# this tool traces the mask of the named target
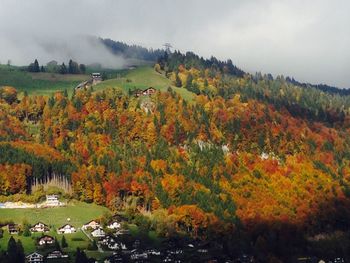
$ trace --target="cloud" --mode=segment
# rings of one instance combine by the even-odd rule
[[[90,16],[94,9],[94,5],[88,6],[87,10],[81,4],[63,5],[56,1],[23,1],[15,0],[13,1],[2,1],[0,4],[0,31],[1,35],[0,52],[0,61],[3,63],[9,59],[15,64],[26,65],[38,59],[40,63],[44,64],[52,60],[56,60],[61,63],[72,59],[80,63],[90,64],[91,63],[100,63],[106,67],[121,68],[125,62],[122,58],[111,54],[105,46],[97,39],[98,25],[94,23]]]
[[[299,80],[317,83],[326,83],[343,87],[350,87],[350,75],[348,71],[350,64],[350,17],[347,13],[350,8],[350,2],[343,0],[312,0],[308,1],[266,0],[237,0],[233,1],[223,0],[210,1],[188,0],[136,0],[132,1],[102,0],[62,0],[58,1],[48,0],[0,0],[0,61],[10,58],[17,63],[27,63],[40,54],[46,60],[52,54],[63,57],[68,56],[63,50],[68,50],[69,55],[89,59],[101,58],[112,63],[110,54],[73,39],[79,36],[99,36],[143,45],[147,47],[160,48],[164,42],[170,42],[174,47],[183,51],[191,50],[206,57],[213,55],[223,59],[231,58],[239,67],[250,72],[261,71],[265,73],[280,74],[292,76]],[[62,47],[53,53],[50,47]],[[79,50],[80,44],[86,47]]]

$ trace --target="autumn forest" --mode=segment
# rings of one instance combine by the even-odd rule
[[[0,89],[0,196],[5,200],[21,198],[35,203],[40,196],[36,190],[55,177],[69,182],[71,188],[65,194],[70,198],[106,206],[113,211],[127,210],[133,219],[154,230],[161,236],[183,236],[221,243],[225,252],[233,254],[248,250],[259,258],[282,259],[309,251],[321,254],[334,253],[323,249],[337,241],[335,251],[349,257],[350,245],[349,220],[350,182],[350,96],[336,93],[311,85],[302,85],[282,76],[245,73],[228,61],[220,61],[215,58],[203,59],[190,52],[183,54],[176,51],[171,53],[162,52],[154,66],[154,71],[170,80],[172,85],[149,96],[135,96],[133,88],[126,91],[118,88],[100,89],[89,88],[55,93],[51,96],[20,94],[15,88],[6,85]],[[181,96],[176,89],[185,89],[193,94],[193,99]],[[325,237],[317,242],[316,236],[321,234]]]

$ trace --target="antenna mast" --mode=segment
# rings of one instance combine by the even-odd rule
[[[164,46],[167,53],[171,53],[171,51],[172,45],[170,43],[166,43],[162,46]]]

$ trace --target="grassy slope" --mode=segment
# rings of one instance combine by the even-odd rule
[[[21,70],[17,67],[9,67],[5,65],[0,65],[0,86],[8,85],[16,88],[20,92],[26,91],[31,95],[51,95],[57,91],[62,91],[67,88],[70,95],[75,86],[81,82],[89,79],[90,75],[77,75],[65,74],[65,75],[50,73],[29,73]],[[185,99],[191,101],[195,95],[184,88],[178,88],[172,85],[171,81],[164,76],[154,71],[152,67],[148,66],[144,66],[128,71],[120,71],[124,77],[115,78],[103,82],[94,87],[97,90],[108,88],[113,88],[117,87],[121,88],[125,91],[136,88],[143,89],[150,87],[153,87],[162,91],[166,91],[168,87],[171,87]],[[114,73],[118,75],[118,71]],[[131,82],[126,81],[131,79]]]
[[[61,207],[41,209],[0,209],[0,216],[1,220],[12,220],[16,223],[21,224],[25,218],[31,225],[41,220],[44,223],[57,228],[68,222],[66,218],[70,218],[70,223],[76,227],[81,227],[85,223],[92,219],[96,218],[102,215],[106,212],[108,212],[107,208],[93,204],[89,204],[81,202],[71,202],[65,207]]]
[[[56,234],[56,229],[66,223],[68,217],[71,219],[69,223],[78,228],[90,220],[97,218],[108,212],[107,208],[93,204],[88,204],[80,202],[71,202],[67,207],[63,207],[42,209],[0,209],[0,220],[12,220],[16,223],[21,224],[25,218],[31,225],[39,221],[49,225],[51,228],[49,235],[56,236],[60,242],[62,235]],[[85,235],[79,230],[77,233],[65,235],[67,241],[69,246],[66,250],[66,252],[71,252],[75,251],[77,247],[84,248],[88,247],[89,241]],[[19,236],[15,235],[15,239],[21,239],[26,253],[28,253],[36,250],[35,243],[35,238],[42,235],[39,233],[33,235],[30,237]],[[5,228],[4,237],[0,239],[0,249],[3,250],[7,248],[7,243],[10,236]],[[72,238],[81,238],[81,241],[73,241]]]
[[[66,89],[70,91],[77,85],[81,82],[85,80],[89,79],[89,75],[74,75],[68,74],[64,75],[51,73],[30,73],[21,71],[16,67],[11,67],[0,65],[0,86],[4,86],[7,85],[15,87],[18,91],[22,91],[26,90],[28,94],[35,95],[50,95],[57,91]]]
[[[166,91],[168,87],[170,87],[182,96],[185,100],[193,100],[194,94],[183,88],[178,88],[173,86],[170,80],[164,76],[156,72],[150,67],[140,67],[130,71],[123,77],[107,80],[95,86],[94,89],[97,90],[109,88],[121,88],[126,91],[130,89],[138,88],[141,89],[145,89],[149,87],[153,87],[162,91]],[[129,79],[132,82],[128,82]]]

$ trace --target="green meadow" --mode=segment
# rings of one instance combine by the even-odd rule
[[[120,88],[126,92],[130,90],[139,89],[145,89],[151,87],[155,88],[162,91],[167,91],[168,87],[171,87],[174,91],[178,93],[185,99],[190,101],[194,98],[194,94],[187,90],[183,88],[178,88],[174,86],[170,80],[163,75],[158,73],[151,67],[138,67],[138,68],[130,70],[125,74],[118,78],[110,79],[102,82],[93,87],[96,91],[109,88]]]
[[[66,75],[51,73],[31,73],[24,71],[20,68],[11,66],[0,65],[0,86],[13,86],[20,92],[26,91],[30,95],[51,95],[58,91],[62,91],[66,89],[71,92],[80,82],[90,79],[90,75],[78,75],[64,74]]]
[[[30,73],[25,71],[19,67],[0,65],[0,86],[14,86],[21,94],[25,91],[30,95],[45,95],[50,96],[58,91],[64,91],[66,88],[70,96],[75,87],[80,83],[91,78],[89,74],[77,74],[79,75],[48,73],[43,72],[35,73]],[[127,92],[134,89],[144,89],[152,87],[162,91],[166,91],[170,87],[176,92],[180,94],[186,100],[190,101],[194,98],[194,94],[183,88],[174,87],[170,80],[163,75],[158,73],[151,66],[143,66],[135,69],[125,70],[127,69],[111,71],[109,70],[107,75],[112,78],[102,82],[93,87],[95,91],[111,88],[119,88]]]

